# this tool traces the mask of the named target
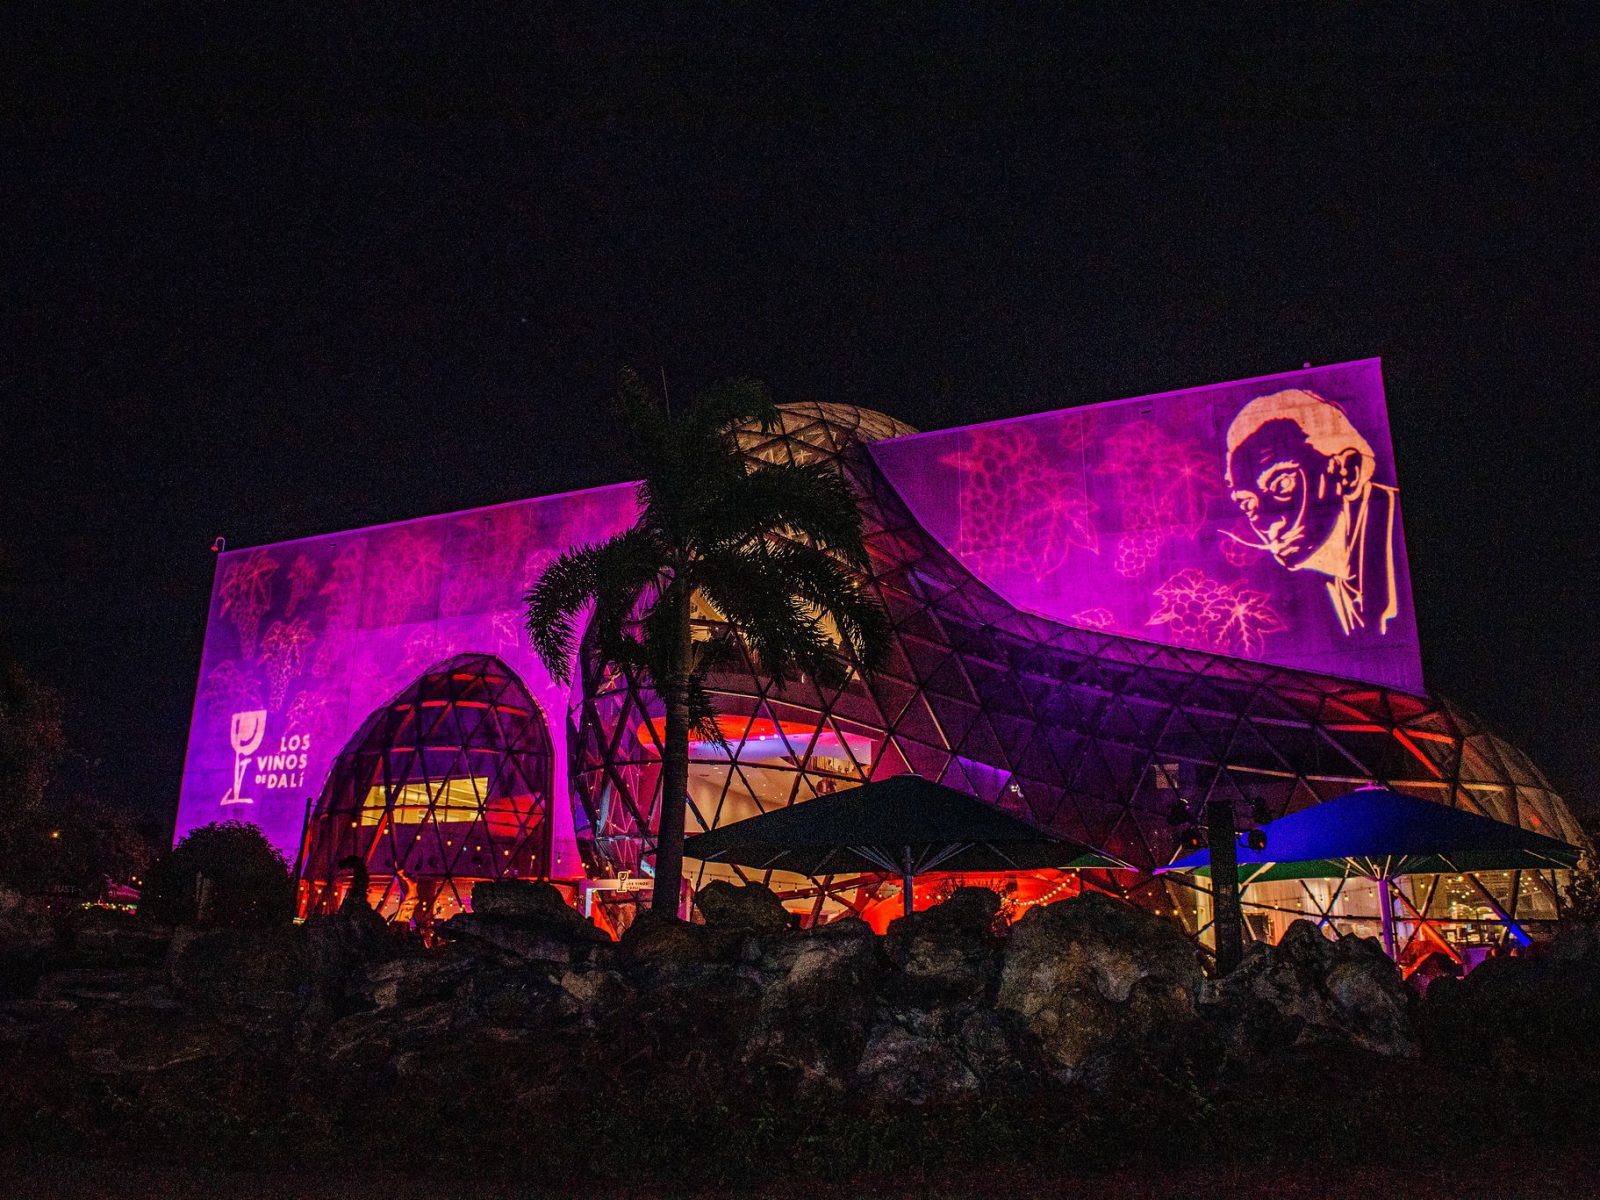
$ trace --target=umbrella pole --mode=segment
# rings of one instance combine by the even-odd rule
[[[907,918],[914,914],[914,898],[913,891],[914,875],[912,867],[911,847],[903,847],[902,860],[903,913]]]
[[[1380,923],[1382,942],[1385,952],[1392,960],[1396,958],[1396,949],[1393,910],[1393,899],[1391,893],[1391,876],[1384,874],[1378,877],[1380,896]]]

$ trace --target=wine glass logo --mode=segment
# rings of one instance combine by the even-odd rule
[[[250,804],[254,801],[241,795],[244,774],[250,757],[259,747],[264,738],[267,713],[263,710],[252,710],[232,714],[229,739],[235,755],[233,786],[222,799],[221,804]]]

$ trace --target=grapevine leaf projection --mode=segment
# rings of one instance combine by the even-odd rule
[[[222,613],[231,619],[238,633],[241,651],[245,658],[254,658],[260,621],[271,605],[271,580],[277,569],[278,563],[264,551],[254,551],[243,559],[231,562],[224,568],[220,589]]]
[[[1148,871],[1172,860],[1180,837],[1169,821],[1175,795],[1233,798],[1245,810],[1277,817],[1373,782],[1570,839],[1582,839],[1569,812],[1528,760],[1468,713],[1446,702],[1239,658],[1282,629],[1282,621],[1265,592],[1194,569],[1176,572],[1155,589],[1156,618],[1192,649],[1119,635],[1108,609],[1080,611],[1068,625],[1022,612],[994,592],[919,525],[866,448],[873,439],[904,432],[887,418],[843,405],[784,405],[781,429],[746,435],[746,452],[770,460],[833,461],[853,484],[863,509],[870,553],[865,580],[890,614],[894,648],[870,680],[775,689],[749,656],[727,664],[706,682],[728,727],[725,748],[705,743],[695,752],[688,799],[688,828],[711,828],[867,780],[910,771],[959,788]],[[584,674],[576,755],[580,836],[602,874],[638,873],[649,850],[659,810],[659,760],[650,733],[662,710],[645,679],[603,667]],[[855,878],[787,881],[792,901],[821,895],[847,911],[867,911],[877,882]],[[1096,884],[1171,912],[1179,885],[1167,877],[1091,876]],[[700,636],[715,636],[716,621],[700,621]]]
[[[268,675],[271,707],[274,711],[281,709],[289,682],[305,670],[307,650],[316,639],[308,622],[302,619],[273,621],[262,638],[260,657]]]

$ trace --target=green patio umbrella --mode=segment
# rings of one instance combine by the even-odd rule
[[[1117,859],[1052,833],[964,793],[910,774],[872,782],[686,838],[685,856],[762,871],[781,870],[814,877],[842,873],[885,873],[902,877],[905,914],[911,914],[914,876],[936,870],[956,872],[997,872],[1054,869],[1134,869]]]

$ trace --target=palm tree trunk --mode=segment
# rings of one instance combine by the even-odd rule
[[[1218,977],[1226,976],[1236,969],[1241,961],[1243,920],[1237,861],[1237,833],[1231,800],[1207,800],[1205,806],[1206,831],[1210,858],[1213,904],[1213,926],[1216,950],[1216,972]]]
[[[672,597],[678,629],[671,673],[659,691],[666,708],[661,777],[661,800],[656,849],[652,911],[659,915],[677,916],[682,879],[682,865],[689,762],[688,668],[691,650],[691,633],[688,595]]]

